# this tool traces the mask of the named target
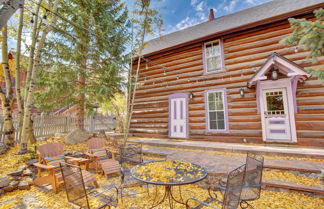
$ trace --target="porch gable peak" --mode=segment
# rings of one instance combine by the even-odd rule
[[[263,65],[254,75],[248,82],[247,84],[248,88],[250,88],[255,85],[259,81],[266,80],[269,78],[266,74],[270,71],[274,69],[276,69],[282,74],[288,77],[291,77],[298,76],[300,80],[305,80],[311,76],[308,72],[307,72],[299,65],[279,54],[275,52],[266,60],[266,61]]]

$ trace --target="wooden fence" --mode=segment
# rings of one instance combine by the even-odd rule
[[[57,133],[67,133],[74,130],[77,126],[76,121],[76,117],[69,115],[49,115],[42,114],[38,115],[33,115],[34,129],[34,133],[36,138],[53,136]],[[96,132],[102,130],[108,131],[116,129],[116,121],[115,117],[111,116],[95,115],[90,115],[85,118],[84,126],[87,131],[92,132]],[[3,142],[4,138],[4,134],[3,117],[0,116],[0,142]],[[17,124],[17,117],[14,117],[15,137],[15,141],[18,137]]]

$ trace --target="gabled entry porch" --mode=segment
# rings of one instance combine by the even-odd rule
[[[298,82],[302,82],[311,76],[300,66],[280,55],[274,52],[271,57],[269,57],[265,63],[248,82],[248,87],[256,86],[256,92],[257,108],[261,118],[262,124],[262,139],[266,142],[275,142],[292,143],[297,142],[295,119],[295,113],[297,112],[296,93]]]

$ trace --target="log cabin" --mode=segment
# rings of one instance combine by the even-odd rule
[[[324,7],[324,2],[320,0],[274,0],[267,3],[218,18],[213,18],[213,14],[209,14],[209,20],[203,23],[165,35],[147,42],[142,54],[142,59],[136,58],[133,63],[133,73],[140,59],[138,85],[133,104],[134,106],[130,132],[133,136],[142,137],[172,138],[186,140],[201,140],[236,143],[287,144],[292,145],[324,147],[324,87],[323,82],[309,73],[305,68],[323,69],[324,61],[324,56],[318,58],[317,64],[307,59],[308,52],[302,48],[288,46],[278,42],[293,32],[287,18],[303,18],[314,20],[313,10]]]

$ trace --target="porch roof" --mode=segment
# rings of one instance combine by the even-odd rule
[[[279,54],[275,52],[266,60],[264,64],[254,75],[248,82],[247,85],[249,88],[256,84],[256,82],[262,80],[266,80],[267,78],[266,74],[272,69],[275,68],[279,70],[279,72],[289,77],[295,76],[299,76],[299,79],[304,80],[306,80],[309,76],[310,78],[310,74],[304,70],[302,66],[298,65],[292,61]]]

